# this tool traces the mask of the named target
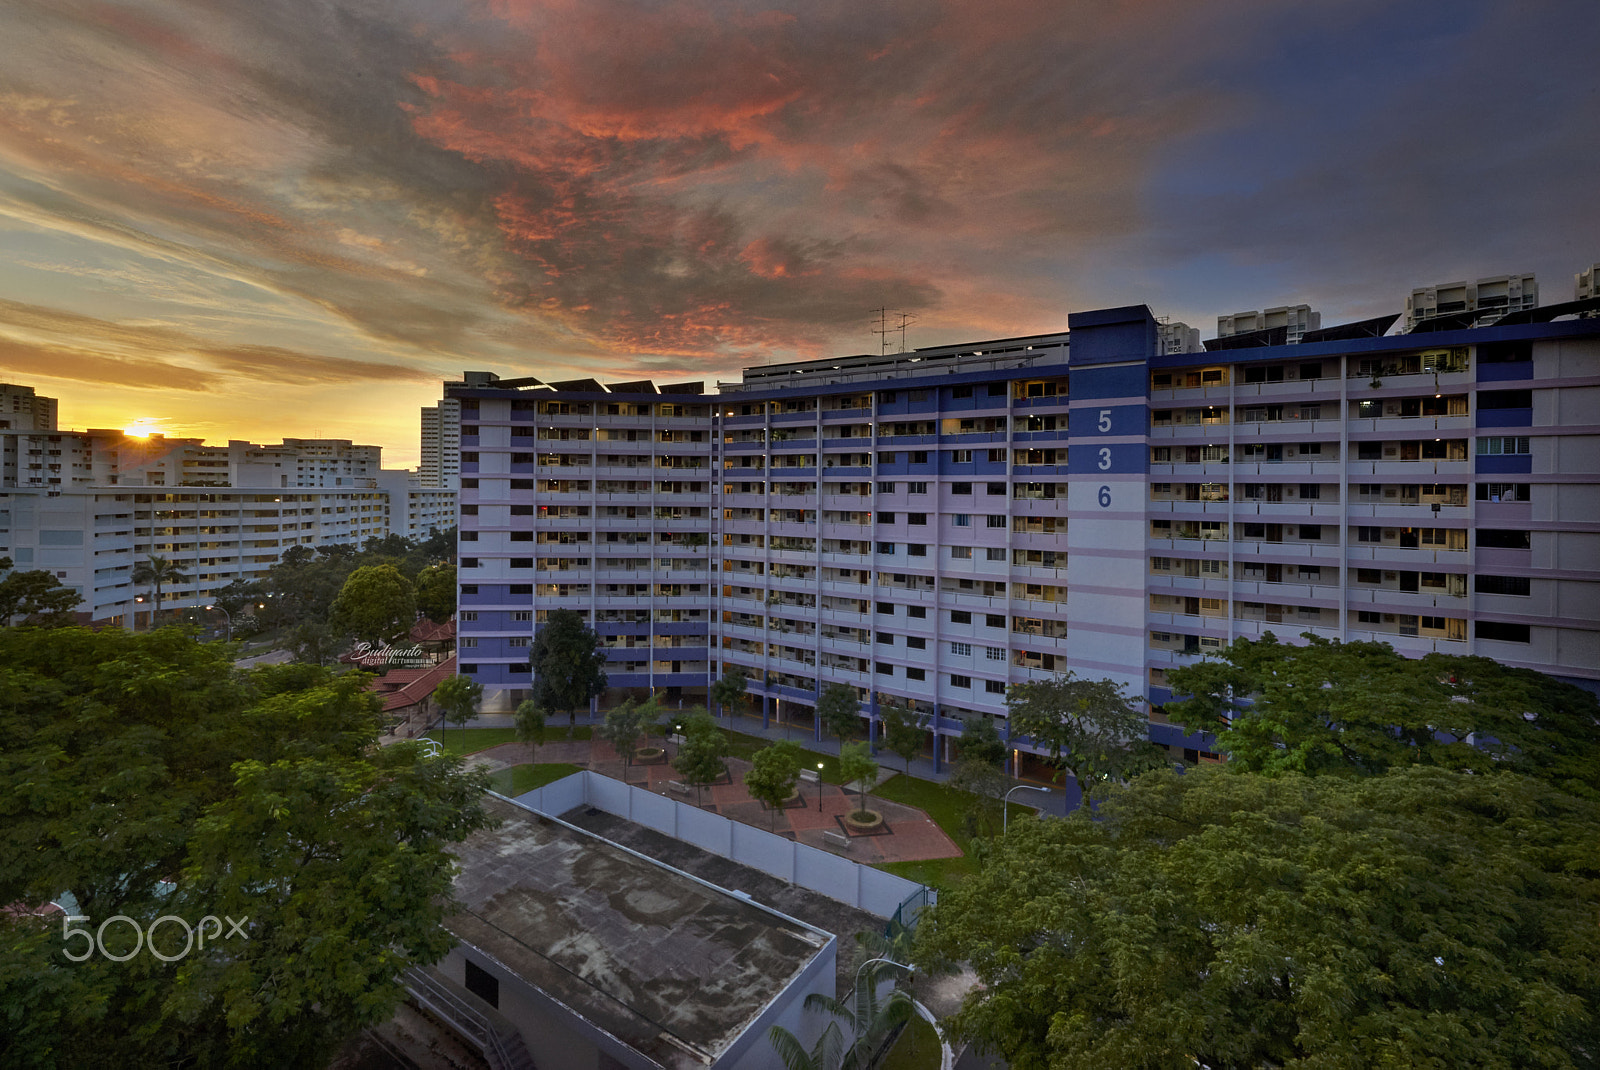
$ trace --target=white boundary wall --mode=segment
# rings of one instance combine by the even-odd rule
[[[924,891],[924,886],[839,856],[718,815],[585,769],[516,798],[517,802],[554,818],[578,806],[591,806],[887,919],[906,899]]]

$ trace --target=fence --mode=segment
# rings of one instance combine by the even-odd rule
[[[585,770],[519,796],[518,801],[545,815],[558,816],[578,806],[591,806],[889,920],[896,916],[908,900],[924,904],[931,902],[936,894],[925,886],[673,799]]]

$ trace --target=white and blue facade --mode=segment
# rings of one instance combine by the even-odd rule
[[[1513,316],[1495,325],[1376,337],[1359,328],[1310,331],[1296,344],[1252,344],[1248,337],[1209,352],[1162,353],[1159,324],[1144,305],[1073,314],[1066,333],[751,369],[715,394],[687,385],[568,383],[450,389],[462,405],[461,666],[489,688],[527,688],[526,649],[536,623],[552,607],[579,609],[610,646],[613,688],[653,688],[695,699],[728,667],[744,667],[763,717],[809,718],[817,693],[836,681],[855,687],[868,714],[889,699],[929,712],[939,737],[955,736],[972,713],[1003,718],[1006,687],[1066,670],[1119,681],[1152,701],[1152,738],[1194,758],[1206,743],[1164,723],[1165,672],[1239,637],[1314,635],[1389,642],[1403,653],[1473,653],[1588,683],[1600,682],[1600,320]]]

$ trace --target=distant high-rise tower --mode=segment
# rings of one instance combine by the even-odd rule
[[[1408,332],[1424,320],[1458,314],[1470,314],[1470,325],[1487,326],[1510,312],[1538,306],[1538,291],[1534,273],[1522,273],[1482,278],[1474,282],[1463,281],[1417,288],[1412,291],[1406,306],[1406,325]]]
[[[58,399],[35,394],[33,387],[0,383],[0,429],[24,431],[47,431],[56,430],[58,426]]]
[[[1313,311],[1306,303],[1294,306],[1279,306],[1259,311],[1249,311],[1218,317],[1218,338],[1224,338],[1279,327],[1287,328],[1286,343],[1291,344],[1298,343],[1306,332],[1319,329],[1321,325],[1320,312]]]
[[[1199,328],[1190,328],[1186,323],[1160,323],[1159,330],[1159,352],[1163,355],[1171,355],[1192,352],[1202,352],[1202,347]]]
[[[1575,275],[1575,300],[1584,300],[1600,297],[1600,261],[1596,263]]]
[[[421,408],[421,459],[419,465],[419,483],[425,487],[459,488],[461,431],[460,402],[456,398],[444,397],[434,406]],[[496,373],[480,371],[464,371],[462,380],[443,382],[444,393],[451,388],[478,387],[488,386],[500,380]]]

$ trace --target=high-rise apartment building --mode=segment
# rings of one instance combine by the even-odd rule
[[[54,430],[57,425],[58,404],[57,399],[36,394],[32,387],[0,383],[0,430],[39,431]]]
[[[1479,279],[1475,282],[1463,281],[1414,289],[1408,299],[1405,316],[1407,330],[1413,330],[1426,319],[1447,318],[1450,326],[1490,325],[1509,313],[1532,309],[1538,306],[1537,282],[1533,273],[1503,275]]]
[[[1600,686],[1600,426],[1600,322],[1521,309],[1488,326],[1375,337],[1372,322],[1302,332],[1300,342],[1172,353],[1144,305],[1072,314],[1064,334],[757,368],[709,395],[698,385],[496,382],[450,388],[462,411],[460,667],[493,690],[528,687],[527,649],[537,623],[556,607],[582,612],[610,647],[611,686],[695,694],[732,666],[744,667],[765,716],[808,717],[820,691],[835,682],[854,688],[868,714],[890,701],[926,711],[939,741],[960,734],[964,716],[1004,717],[1007,687],[1067,670],[1120,682],[1152,702],[1151,738],[1191,757],[1206,744],[1163,722],[1167,670],[1238,638],[1273,633],[1388,642],[1409,656],[1435,650],[1480,655]]]
[[[1300,342],[1306,333],[1320,329],[1322,315],[1304,304],[1293,306],[1280,306],[1259,311],[1244,312],[1218,317],[1218,338],[1223,339],[1269,331],[1280,332],[1262,340],[1263,344],[1294,344]]]
[[[1600,297],[1600,261],[1575,275],[1575,300],[1582,301]]]

